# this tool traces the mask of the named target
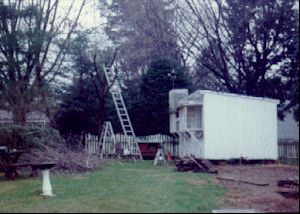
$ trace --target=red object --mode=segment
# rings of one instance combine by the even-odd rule
[[[143,158],[148,159],[154,159],[157,152],[158,147],[159,149],[160,144],[158,143],[140,143],[138,144],[143,157]]]

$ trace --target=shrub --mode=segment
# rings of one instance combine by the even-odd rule
[[[57,130],[51,128],[33,127],[25,126],[11,125],[13,126],[0,127],[0,145],[6,146],[11,149],[24,150],[28,152],[33,148],[37,148],[44,144],[54,146],[64,143],[64,139],[60,136]]]

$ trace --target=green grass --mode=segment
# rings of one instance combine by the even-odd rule
[[[19,179],[15,181],[0,181],[0,212],[180,212],[209,212],[218,206],[218,201],[227,190],[213,183],[210,175],[198,173],[176,172],[171,164],[163,166],[153,166],[151,161],[145,161],[136,163],[116,162],[109,163],[104,169],[91,173],[65,176],[51,175],[51,183],[55,197],[44,198],[40,196],[42,184],[41,177],[33,178]]]

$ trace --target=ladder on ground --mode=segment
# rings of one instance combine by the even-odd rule
[[[116,145],[116,141],[113,129],[112,128],[111,122],[108,121],[104,122],[104,123],[100,137],[100,145],[102,146],[100,155],[101,159],[103,158],[103,154],[115,154],[116,150],[115,145]]]
[[[157,165],[159,163],[163,163],[165,164],[166,162],[164,153],[162,148],[159,148],[157,151],[154,161],[154,163],[152,164]]]
[[[122,127],[123,132],[125,136],[132,136],[134,142],[128,142],[130,151],[131,155],[132,154],[138,155],[141,160],[143,159],[142,156],[141,152],[137,143],[136,138],[131,122],[130,118],[128,114],[127,110],[123,97],[121,93],[121,88],[118,81],[116,81],[116,74],[113,70],[112,68],[106,68],[104,65],[103,68],[107,82],[108,85],[111,86],[110,90],[117,113]]]

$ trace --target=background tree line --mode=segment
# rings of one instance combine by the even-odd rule
[[[65,134],[91,132],[99,135],[104,120],[112,120],[115,129],[120,130],[119,122],[112,101],[108,92],[110,87],[105,81],[102,65],[109,66],[116,62],[124,73],[122,80],[125,84],[123,93],[134,128],[138,136],[159,133],[168,133],[168,91],[173,88],[173,80],[169,73],[174,70],[176,74],[174,81],[175,88],[188,88],[191,92],[198,89],[208,89],[248,95],[280,99],[279,117],[283,118],[287,111],[292,110],[297,120],[299,113],[298,93],[299,86],[299,3],[295,0],[260,0],[256,1],[236,0],[188,0],[184,1],[174,0],[98,0],[96,11],[106,19],[105,32],[113,45],[108,47],[104,42],[98,41],[92,28],[87,31],[76,29],[81,10],[86,5],[84,0],[75,19],[71,21],[67,18],[73,7],[68,8],[63,17],[57,17],[58,0],[47,0],[26,2],[21,0],[9,1],[0,0],[0,104],[13,112],[15,122],[24,123],[24,114],[33,109],[40,109],[53,118],[53,125]],[[58,77],[64,77],[71,74],[71,83],[64,87],[58,86]],[[49,104],[50,97],[56,101],[54,105]]]

